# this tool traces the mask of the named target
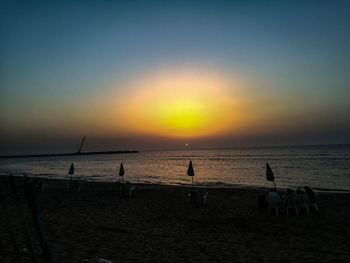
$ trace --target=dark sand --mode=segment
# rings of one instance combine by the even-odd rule
[[[318,193],[318,202],[320,210],[317,214],[312,208],[311,215],[291,216],[268,216],[266,212],[257,210],[257,197],[263,190],[255,189],[201,188],[201,191],[209,191],[207,206],[195,207],[189,203],[186,194],[189,188],[185,187],[153,185],[137,185],[135,195],[130,197],[119,197],[112,184],[106,183],[83,182],[81,193],[67,193],[67,180],[49,180],[49,192],[38,194],[45,229],[55,262],[81,262],[85,259],[90,260],[84,262],[97,262],[97,257],[108,259],[115,263],[120,262],[334,262],[350,262],[350,194],[340,193]]]

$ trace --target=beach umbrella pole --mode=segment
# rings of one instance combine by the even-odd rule
[[[70,175],[69,192],[70,191],[71,193],[72,189],[72,179],[74,172],[74,167],[73,163],[72,163],[69,170],[68,175]]]
[[[273,184],[275,188],[275,189],[277,193],[277,188],[274,181],[273,180]]]
[[[124,183],[124,170],[123,163],[121,163],[119,171],[119,176],[121,177],[120,181],[121,179],[121,183]]]

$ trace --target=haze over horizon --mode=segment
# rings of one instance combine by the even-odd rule
[[[83,135],[88,137],[84,151],[130,149],[158,149],[181,148],[188,142],[192,148],[281,145],[350,144],[350,1],[176,1],[121,1],[0,1],[0,139],[0,154],[64,152],[75,152]]]

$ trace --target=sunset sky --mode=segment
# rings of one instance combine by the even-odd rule
[[[306,144],[350,143],[350,1],[333,1],[0,1],[0,154],[76,151],[83,135],[87,137],[86,150],[151,149],[182,148],[187,142],[192,148]]]

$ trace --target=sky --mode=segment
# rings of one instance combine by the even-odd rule
[[[192,148],[350,143],[350,1],[130,1],[0,1],[0,154],[55,152],[76,151],[83,136],[88,137],[83,150],[156,149],[182,148],[187,142]]]

